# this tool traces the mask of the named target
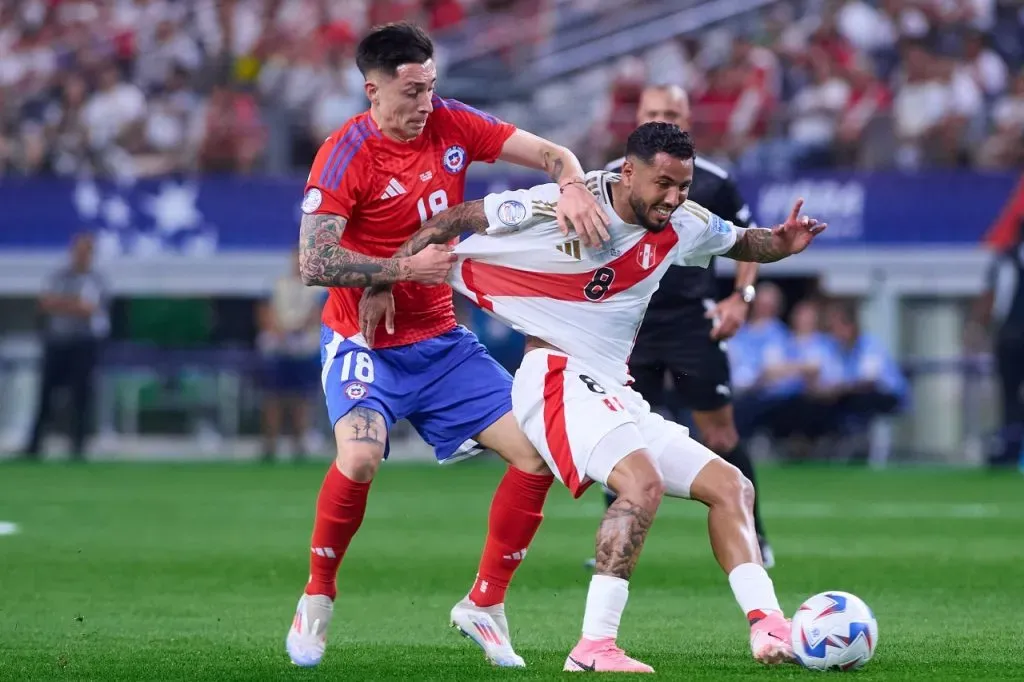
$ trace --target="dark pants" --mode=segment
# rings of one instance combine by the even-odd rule
[[[748,437],[758,430],[767,430],[774,438],[786,438],[796,436],[815,438],[832,435],[867,424],[874,417],[895,412],[899,406],[899,397],[876,390],[858,392],[850,392],[829,401],[821,401],[811,396],[800,395],[784,398],[773,398],[754,396],[742,396],[736,403],[737,422],[741,437]]]
[[[1024,440],[1024,330],[1003,329],[997,337],[995,352],[999,379],[1003,418],[1002,425],[1002,451],[996,457],[997,463],[1013,464],[1017,462]]]
[[[54,392],[57,388],[68,387],[71,399],[71,411],[70,415],[72,454],[75,458],[83,458],[88,425],[91,416],[94,402],[94,376],[98,358],[98,342],[92,339],[73,340],[50,340],[45,346],[40,395],[36,418],[26,454],[38,456],[40,452],[44,433],[52,417]]]

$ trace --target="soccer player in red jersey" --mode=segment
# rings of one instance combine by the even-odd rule
[[[338,451],[319,492],[311,545],[310,576],[286,639],[288,654],[295,665],[314,666],[323,658],[336,590],[336,575],[348,545],[362,522],[371,481],[388,451],[388,433],[397,420],[408,419],[444,462],[459,458],[478,444],[496,451],[511,464],[497,490],[490,510],[488,535],[473,589],[451,612],[452,623],[479,644],[492,664],[519,668],[525,664],[510,645],[503,604],[506,588],[541,523],[543,504],[553,479],[512,417],[511,378],[469,331],[455,323],[451,288],[444,282],[455,258],[449,245],[434,245],[410,257],[394,258],[395,251],[428,219],[463,201],[466,169],[471,162],[503,160],[547,172],[560,186],[559,225],[567,234],[570,224],[588,244],[607,239],[607,216],[584,185],[583,170],[572,152],[459,102],[436,96],[432,41],[419,29],[408,24],[391,24],[372,30],[357,47],[357,64],[365,78],[370,110],[352,118],[322,144],[307,181],[300,232],[300,273],[306,284],[330,288],[323,316],[322,381]],[[358,306],[364,288],[390,284],[400,311],[392,329],[376,329],[373,348],[359,329]]]

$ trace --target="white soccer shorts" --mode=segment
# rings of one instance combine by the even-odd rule
[[[513,413],[520,427],[556,476],[567,486],[574,497],[579,497],[594,481],[605,484],[615,465],[635,450],[646,449],[661,470],[669,496],[688,497],[691,483],[707,463],[717,458],[715,454],[689,437],[688,429],[653,412],[640,394],[626,386],[618,386],[579,360],[557,351],[537,349],[526,354],[514,378],[512,390]]]

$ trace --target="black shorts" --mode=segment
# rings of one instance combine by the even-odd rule
[[[653,344],[637,347],[630,362],[630,373],[634,380],[633,386],[654,408],[665,407],[674,414],[681,410],[700,411],[704,412],[717,410],[731,403],[731,380],[729,363],[724,343],[711,339],[711,320],[702,319],[680,327],[687,331],[670,344]]]

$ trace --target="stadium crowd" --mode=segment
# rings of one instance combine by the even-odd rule
[[[222,0],[29,0],[0,7],[0,174],[91,173],[139,176],[181,171],[290,172],[307,165],[320,139],[365,105],[361,79],[352,59],[356,37],[370,25],[403,18],[420,22],[442,38],[480,14],[482,27],[535,26],[529,47],[551,38],[550,22],[521,20],[561,12],[607,10],[597,0]],[[691,95],[694,131],[701,153],[740,170],[781,172],[827,166],[892,167],[949,166],[1012,167],[1024,163],[1024,11],[1007,0],[803,0],[774,4],[745,31],[742,20],[656,45],[643,52],[547,86],[562,119],[548,122],[552,134],[595,165],[619,155],[625,136],[632,129],[637,98],[645,82],[676,82]],[[514,61],[532,58],[530,48],[502,55]],[[491,41],[487,28],[475,32],[477,44]],[[596,102],[579,112],[579,101]]]

